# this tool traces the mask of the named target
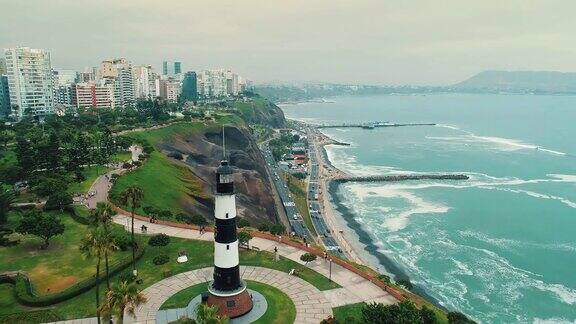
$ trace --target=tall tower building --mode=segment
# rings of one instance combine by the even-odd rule
[[[207,303],[218,306],[219,314],[234,318],[248,313],[253,307],[252,299],[246,288],[245,282],[241,280],[239,266],[239,247],[237,235],[235,198],[233,178],[233,171],[227,160],[223,160],[216,172],[215,217],[214,264],[214,272],[213,279],[208,288],[209,293]]]
[[[181,74],[182,72],[182,64],[181,62],[163,61],[162,70],[163,77],[164,76],[177,76]]]
[[[20,119],[27,113],[34,115],[45,115],[53,113],[53,86],[52,71],[50,57],[50,53],[44,50],[24,47],[10,48],[5,50],[6,63],[11,105],[17,109],[13,110],[15,118]]]

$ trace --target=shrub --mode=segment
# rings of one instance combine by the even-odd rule
[[[170,237],[167,235],[162,233],[153,236],[149,239],[148,244],[151,246],[164,246],[168,245],[170,241]]]
[[[381,281],[385,283],[391,283],[391,280],[389,276],[383,274],[379,274],[377,278]]]
[[[463,314],[459,312],[449,312],[447,315],[449,324],[472,324],[477,323],[468,318]]]
[[[132,242],[130,235],[127,232],[123,231],[122,232],[116,233],[114,236],[114,242],[117,247],[122,251],[125,251],[132,246]]]
[[[122,168],[127,169],[131,168],[132,164],[128,162],[124,162],[122,165]]]
[[[183,155],[179,152],[170,152],[167,156],[171,158],[173,158],[179,160],[183,160]]]
[[[258,230],[262,232],[268,232],[270,229],[270,225],[266,223],[261,223],[263,224],[258,225]]]
[[[238,229],[239,228],[249,227],[250,226],[250,222],[247,220],[243,218],[239,218],[237,225]]]
[[[140,161],[133,161],[133,166],[138,167],[140,167],[142,164],[142,162]]]
[[[407,279],[402,279],[397,281],[396,283],[401,286],[405,287],[406,289],[411,290],[413,289],[413,285],[410,281],[410,280],[406,278]]]
[[[161,254],[156,256],[153,258],[153,264],[157,265],[161,265],[167,263],[169,260],[169,256],[165,254]]]
[[[311,262],[315,260],[316,260],[317,256],[313,254],[309,253],[304,253],[300,258],[300,260],[306,262],[306,263]]]
[[[275,224],[271,226],[269,231],[271,232],[269,233],[276,235],[280,235],[285,233],[285,229],[284,225],[279,224]]]

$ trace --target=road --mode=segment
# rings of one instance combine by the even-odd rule
[[[322,192],[319,185],[319,179],[320,175],[315,143],[312,139],[313,134],[311,131],[307,131],[309,147],[308,153],[309,161],[309,166],[308,189],[307,196],[310,215],[315,228],[323,243],[326,249],[332,253],[342,258],[346,258],[341,248],[333,236],[331,231],[324,218],[323,209],[318,200],[323,193]]]
[[[291,229],[297,236],[304,238],[308,243],[314,240],[302,219],[301,215],[300,215],[286,183],[281,175],[281,171],[278,167],[276,162],[273,157],[270,149],[267,143],[261,145],[262,152],[279,196],[286,212],[286,214],[290,223]]]

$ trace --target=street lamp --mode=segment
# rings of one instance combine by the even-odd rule
[[[333,259],[329,258],[329,281],[332,282],[331,278],[332,270],[332,260]]]

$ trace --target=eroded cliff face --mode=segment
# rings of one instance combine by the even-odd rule
[[[234,177],[236,190],[238,215],[247,219],[253,224],[257,224],[265,222],[276,222],[277,214],[273,196],[264,161],[256,144],[252,139],[247,129],[234,126],[226,126],[225,134],[226,150],[227,157],[235,171]],[[187,165],[203,184],[205,196],[211,198],[191,197],[198,203],[183,202],[183,208],[191,213],[198,213],[209,219],[213,219],[213,210],[214,206],[213,193],[215,189],[215,170],[223,158],[222,139],[222,130],[216,127],[207,130],[198,132],[191,135],[177,135],[160,144],[159,148],[166,154],[173,152],[178,152],[182,154]]]

